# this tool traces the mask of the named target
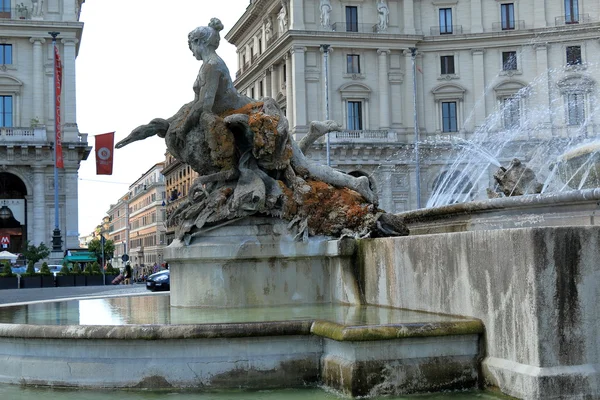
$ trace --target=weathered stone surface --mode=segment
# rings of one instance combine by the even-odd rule
[[[488,189],[488,197],[493,198],[503,195],[507,197],[516,196],[521,196],[527,194],[532,194],[541,193],[543,185],[537,181],[535,173],[518,159],[514,158],[507,168],[501,167],[497,170],[494,176],[497,186],[494,190]]]
[[[169,151],[174,157],[187,164],[200,175],[189,192],[188,198],[170,218],[179,224],[176,236],[187,244],[191,242],[190,236],[228,221],[253,215],[264,215],[288,220],[298,231],[298,239],[320,234],[337,237],[344,235],[359,237],[404,235],[409,234],[401,219],[377,209],[378,200],[367,177],[355,177],[325,166],[312,163],[303,153],[315,139],[329,132],[342,129],[335,121],[311,122],[307,137],[299,144],[294,141],[288,129],[288,121],[274,99],[266,98],[259,102],[239,94],[234,87],[225,63],[216,53],[220,39],[219,31],[224,28],[218,19],[213,18],[208,26],[197,28],[189,34],[189,46],[195,57],[203,63],[194,85],[195,99],[181,108],[175,115],[168,119],[156,119],[135,129],[130,135],[114,147],[120,148],[132,142],[156,135],[164,138]]]
[[[361,287],[365,287],[365,302],[372,304],[475,317],[482,320],[486,328],[486,358],[483,362],[488,382],[499,387],[503,392],[519,398],[536,399],[569,398],[600,398],[600,320],[596,317],[600,294],[599,289],[600,227],[549,227],[537,228],[490,230],[359,241]],[[575,388],[568,396],[566,388]]]

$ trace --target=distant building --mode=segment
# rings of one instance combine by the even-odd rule
[[[418,133],[423,144],[420,163],[420,197],[427,200],[442,177],[448,173],[446,166],[451,156],[443,136],[469,140],[484,123],[488,132],[501,135],[519,126],[521,134],[515,140],[515,148],[525,150],[530,141],[542,138],[592,137],[599,134],[600,113],[595,108],[600,78],[600,43],[598,39],[600,8],[597,1],[569,0],[497,1],[463,0],[422,2],[414,0],[350,1],[331,0],[328,7],[320,7],[320,0],[253,0],[242,16],[226,35],[226,39],[237,47],[238,65],[234,85],[242,93],[257,100],[266,95],[274,98],[286,113],[292,132],[298,140],[307,132],[309,121],[325,119],[328,104],[330,119],[340,122],[344,130],[330,135],[331,165],[352,174],[371,176],[379,192],[381,207],[394,213],[417,207],[413,71],[411,48],[416,48],[416,101]],[[326,163],[326,146],[322,143],[315,145],[312,157],[317,162]],[[493,186],[492,170],[470,185]],[[323,44],[330,46],[326,65]],[[503,154],[500,161],[508,163],[511,157]]]
[[[166,213],[164,203],[166,198],[164,177],[162,173],[165,164],[161,162],[156,164],[145,173],[135,182],[129,188],[128,210],[129,228],[129,241],[127,249],[133,267],[150,267],[156,263],[160,265],[163,261],[163,250],[166,245],[165,225]]]
[[[81,161],[87,159],[91,149],[87,142],[87,134],[81,134],[78,129],[76,114],[76,59],[84,25],[79,20],[80,8],[84,0],[59,1],[51,0],[35,2],[36,8],[30,0],[24,2],[4,1],[0,4],[0,207],[6,207],[17,221],[17,225],[0,223],[0,235],[10,242],[6,249],[19,253],[27,240],[36,245],[42,242],[51,247],[52,232],[55,226],[54,197],[54,139],[55,133],[53,59],[53,44],[49,31],[60,32],[57,43],[63,66],[62,94],[61,101],[62,143],[65,168],[58,171],[58,221],[64,249],[78,247],[78,172]]]
[[[166,190],[166,214],[167,220],[172,213],[181,203],[181,201],[187,197],[191,185],[198,176],[198,173],[192,170],[190,166],[176,159],[167,151],[166,156],[165,167],[162,172],[165,178]],[[176,227],[176,224],[166,222],[166,235],[167,245],[173,241]]]
[[[122,259],[123,255],[127,254],[129,238],[129,207],[128,200],[130,196],[129,192],[120,198],[116,204],[111,205],[107,213],[110,219],[110,223],[107,234],[107,239],[113,241],[115,248],[112,263],[114,267],[124,267],[125,263]]]

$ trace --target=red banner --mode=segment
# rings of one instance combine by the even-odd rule
[[[55,86],[55,160],[57,168],[64,168],[62,148],[61,116],[61,103],[62,81],[62,66],[58,49],[56,45],[54,47],[54,62],[55,72],[54,76]]]
[[[114,132],[110,132],[112,133],[108,133],[95,136],[95,143],[96,165],[97,175],[112,175],[113,163],[114,139]]]

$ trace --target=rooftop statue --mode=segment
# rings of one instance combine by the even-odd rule
[[[168,150],[174,157],[187,164],[200,175],[190,189],[187,199],[169,218],[179,224],[175,236],[189,243],[189,238],[200,234],[204,228],[252,215],[261,215],[282,218],[290,222],[290,227],[297,227],[299,237],[310,235],[339,236],[343,235],[360,236],[407,235],[408,231],[400,219],[377,209],[377,197],[371,188],[368,177],[355,177],[329,167],[315,164],[306,158],[305,153],[316,139],[329,132],[342,129],[335,121],[311,122],[307,136],[298,143],[290,136],[287,120],[275,101],[269,97],[258,101],[239,94],[233,85],[228,68],[216,52],[223,26],[220,20],[213,18],[207,27],[199,27],[188,34],[189,47],[195,57],[203,62],[193,87],[195,95],[193,100],[168,119],[157,118],[133,130],[129,136],[116,144],[116,148],[156,135],[165,139]]]

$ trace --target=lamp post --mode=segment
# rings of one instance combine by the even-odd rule
[[[323,51],[324,57],[324,70],[325,78],[324,76],[325,90],[325,120],[329,120],[329,99],[328,76],[328,57],[330,45],[326,44],[322,44],[319,48]],[[328,131],[327,136],[326,148],[327,160],[327,165],[329,166],[331,165],[330,152],[330,134]]]
[[[418,125],[417,104],[417,95],[416,72],[416,59],[417,47],[410,47],[409,49],[411,53],[412,66],[413,86],[413,102],[414,124],[414,130],[415,164],[416,186],[416,192],[417,208],[421,208],[421,199],[420,176],[420,165],[419,142],[419,129]]]

